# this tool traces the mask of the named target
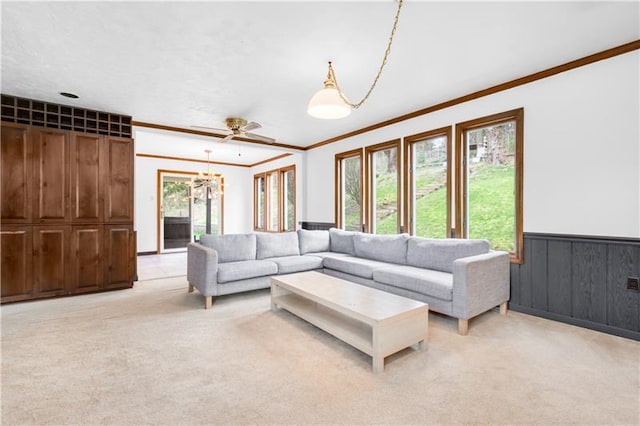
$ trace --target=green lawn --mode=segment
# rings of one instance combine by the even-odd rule
[[[469,237],[489,239],[493,249],[514,251],[514,238],[515,218],[513,166],[474,166],[470,175],[469,200]],[[448,235],[446,227],[446,187],[442,187],[418,199],[416,205],[416,235],[442,239]],[[378,221],[377,234],[389,234],[396,233],[397,212]],[[418,176],[418,185],[434,182],[430,178]],[[386,193],[396,187],[392,184],[385,188],[380,188],[379,192]]]

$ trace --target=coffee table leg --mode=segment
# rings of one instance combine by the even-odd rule
[[[275,303],[275,299],[279,294],[279,288],[277,285],[272,282],[271,285],[271,310],[274,311],[278,310],[277,304]]]
[[[373,373],[376,374],[381,373],[384,369],[384,354],[382,354],[381,341],[381,331],[379,326],[373,326],[372,329],[372,365]]]
[[[376,374],[383,372],[384,368],[384,357],[382,356],[374,356],[373,359],[373,366],[372,364],[373,369],[373,373]]]

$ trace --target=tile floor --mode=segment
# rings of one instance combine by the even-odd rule
[[[166,278],[186,275],[187,267],[187,253],[185,252],[168,253],[149,255],[139,255],[137,258],[137,265],[138,281],[142,281]]]

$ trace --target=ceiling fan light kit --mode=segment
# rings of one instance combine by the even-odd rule
[[[373,82],[364,97],[358,103],[350,103],[339,87],[331,62],[329,62],[327,78],[324,83],[323,89],[319,90],[310,100],[307,110],[308,114],[316,118],[325,119],[336,119],[343,118],[349,115],[352,109],[357,109],[367,100],[375,87],[378,81],[389,56],[394,36],[396,31],[403,0],[397,0],[398,6],[393,25],[381,65]]]

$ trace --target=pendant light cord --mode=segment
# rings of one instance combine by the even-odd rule
[[[390,53],[393,40],[396,30],[401,10],[403,4],[403,0],[398,0],[398,6],[393,25],[383,59],[376,76],[365,96],[358,103],[352,103],[348,101],[340,88],[330,61],[329,64],[329,76],[332,78],[336,88],[342,100],[352,108],[355,109],[359,108],[368,98],[376,86]]]

